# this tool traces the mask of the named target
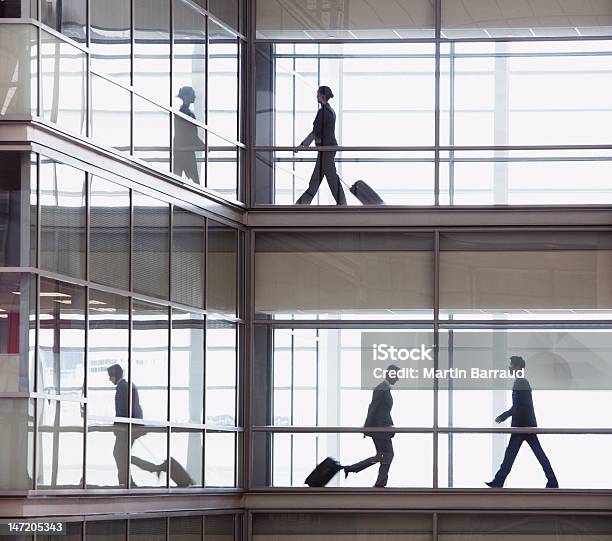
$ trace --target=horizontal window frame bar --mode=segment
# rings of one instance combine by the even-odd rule
[[[489,434],[533,434],[572,435],[612,435],[612,427],[608,428],[554,428],[532,427],[492,427],[488,428],[472,427],[402,427],[396,426],[383,428],[379,427],[341,427],[335,426],[319,427],[256,425],[250,428],[255,433],[277,433],[302,434],[306,433],[323,434],[343,434],[348,433],[363,434],[364,432],[385,434],[391,432],[398,434]]]

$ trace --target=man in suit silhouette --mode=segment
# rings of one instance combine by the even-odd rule
[[[315,196],[324,177],[326,177],[329,187],[337,205],[346,205],[346,198],[335,165],[335,151],[317,152],[317,160],[307,190],[297,199],[296,204],[310,204]],[[316,96],[320,107],[313,123],[313,129],[302,142],[300,146],[309,146],[314,141],[316,146],[338,146],[335,133],[336,114],[329,104],[329,99],[333,98],[334,94],[328,86],[320,86]]]
[[[394,456],[392,441],[394,432],[364,432],[364,437],[371,437],[375,446],[376,454],[359,462],[344,467],[345,479],[351,473],[357,473],[371,466],[376,463],[380,463],[378,474],[374,487],[384,487],[387,483],[390,466]],[[394,365],[390,365],[387,370],[385,379],[375,387],[365,420],[364,427],[390,427],[394,425],[391,415],[391,410],[393,406],[393,400],[390,388],[399,380],[395,372],[400,369]]]
[[[485,483],[492,488],[502,488],[524,440],[528,443],[543,469],[547,479],[546,488],[558,488],[558,482],[549,460],[541,446],[537,434],[512,433],[502,463],[497,473],[492,481]],[[501,423],[511,416],[512,418],[511,427],[536,427],[537,423],[533,404],[531,387],[527,379],[517,377],[514,382],[512,396],[512,407],[495,419],[496,423]],[[518,370],[525,368],[525,360],[519,356],[511,356],[509,370],[514,373]]]

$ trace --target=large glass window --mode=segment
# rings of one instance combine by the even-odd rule
[[[86,98],[87,94],[86,77],[86,56],[84,52],[47,32],[41,30],[41,73],[42,77],[41,116],[45,119],[79,135],[86,135]]]
[[[204,217],[184,210],[174,206],[173,210],[172,251],[172,300],[190,306],[204,308],[205,284],[205,264],[206,222]]]
[[[131,3],[124,0],[90,0],[90,15],[91,19],[90,36],[91,65],[93,69],[106,73],[126,85],[131,85]]]
[[[201,121],[205,121],[206,113],[206,17],[188,2],[184,0],[174,0],[174,30],[173,61],[173,105],[184,113]]]
[[[133,300],[133,317],[132,360],[131,369],[132,391],[132,417],[161,421],[168,420],[168,359],[169,323],[168,308],[137,300]],[[137,394],[140,410],[135,403]]]
[[[33,469],[33,447],[34,402],[26,399],[20,399],[0,398],[0,450],[3,458],[0,462],[0,487],[4,490],[25,490],[32,489]]]
[[[208,51],[208,124],[214,130],[233,140],[238,139],[238,106],[239,84],[239,42],[235,36],[209,18],[208,23],[208,38],[209,42]]]
[[[100,76],[92,73],[91,82],[91,135],[97,142],[129,155],[131,151],[130,117],[131,99],[130,92]]]
[[[211,311],[235,316],[237,312],[238,248],[238,236],[237,231],[212,220],[208,220],[208,249],[207,272],[207,308]]]
[[[134,68],[133,81],[134,87],[160,104],[169,104],[170,92],[170,9],[169,0],[134,0]]]
[[[75,40],[84,43],[86,39],[86,0],[47,0],[41,3],[41,10],[40,17],[41,21],[54,29]]]
[[[167,298],[169,293],[169,221],[169,205],[153,198],[134,192],[133,197],[134,228],[132,253],[133,261],[133,283],[135,291],[144,294],[163,298]]]
[[[79,487],[83,486],[83,474],[84,410],[82,404],[75,402],[42,399],[37,401],[38,406],[37,417],[38,422],[37,461],[37,483],[40,488],[58,488]]]
[[[0,358],[2,362],[0,373],[0,393],[8,393],[33,391],[34,365],[34,359],[36,344],[36,282],[34,277],[26,274],[0,273]]]
[[[55,395],[71,395],[79,398],[84,396],[85,368],[85,313],[86,307],[85,288],[78,286],[41,277],[39,297],[40,306],[38,348],[38,373],[37,392]]]
[[[39,189],[41,212],[41,227],[40,267],[46,270],[79,278],[85,278],[86,256],[86,191],[85,172],[67,165],[41,157]]]
[[[219,320],[213,320],[209,319],[207,323],[206,376],[206,403],[205,408],[207,424],[236,426],[237,371],[237,344],[238,334],[237,325]]]
[[[117,184],[98,177],[92,177],[90,185],[90,279],[101,284],[118,287],[125,290],[129,289],[130,250],[130,190]]]
[[[38,76],[37,55],[38,57],[37,28],[29,25],[9,25],[3,24],[0,34],[0,92],[0,116],[9,115],[21,115],[32,116],[37,114]],[[6,2],[1,2],[0,10],[5,9]],[[6,15],[19,17],[19,7],[14,15]]]

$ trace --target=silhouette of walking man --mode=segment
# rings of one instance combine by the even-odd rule
[[[502,463],[497,473],[492,481],[485,483],[492,488],[502,488],[523,442],[527,442],[542,467],[547,478],[546,488],[558,488],[558,482],[549,460],[541,446],[537,434],[512,433]],[[512,407],[495,419],[496,423],[501,423],[511,416],[512,418],[511,427],[536,427],[537,423],[533,404],[531,386],[526,378],[517,377],[514,382],[512,396]],[[525,360],[519,356],[511,356],[509,370],[514,373],[518,370],[525,368]]]
[[[372,438],[377,454],[354,464],[344,466],[345,478],[351,473],[357,473],[375,464],[380,463],[377,479],[374,487],[385,487],[388,480],[388,475],[394,455],[392,440],[394,432],[364,432],[364,437],[368,436]],[[391,364],[387,369],[385,380],[375,387],[365,422],[363,427],[389,427],[394,425],[390,414],[393,406],[393,400],[390,389],[398,380],[396,372],[400,368]]]
[[[332,151],[317,152],[317,161],[310,180],[308,189],[301,195],[295,204],[310,204],[317,192],[324,177],[325,176],[337,205],[346,205],[346,198],[338,176],[334,160],[336,152]],[[314,141],[316,146],[338,146],[335,136],[335,130],[336,114],[327,101],[333,97],[333,93],[328,86],[320,86],[317,92],[317,101],[321,105],[313,123],[313,129],[303,141],[300,146],[308,146]]]
[[[199,174],[196,157],[196,150],[204,151],[204,143],[198,136],[197,131],[199,127],[177,116],[174,121],[175,132],[174,139],[174,163],[173,172],[180,177],[184,172],[186,177],[190,179],[195,183],[200,184]],[[196,96],[194,89],[190,86],[180,87],[177,97],[183,101],[180,110],[183,114],[195,119],[195,115],[189,106],[195,102]]]

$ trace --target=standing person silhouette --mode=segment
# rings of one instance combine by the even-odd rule
[[[492,488],[502,488],[524,440],[527,442],[542,467],[547,478],[546,488],[558,488],[559,485],[549,460],[541,446],[537,434],[512,433],[502,463],[497,473],[492,481],[485,483]],[[527,379],[517,377],[514,382],[512,394],[512,407],[495,419],[496,423],[501,423],[511,416],[512,418],[511,427],[537,427],[537,423],[533,404],[531,387]],[[524,359],[519,356],[511,356],[509,370],[514,373],[518,370],[525,368],[526,364]]]
[[[329,186],[337,205],[346,205],[346,199],[335,165],[335,151],[325,151],[317,153],[317,161],[310,180],[308,189],[301,195],[295,204],[310,204],[317,192],[325,175]],[[316,146],[338,146],[335,136],[335,130],[336,114],[327,101],[334,96],[329,86],[320,86],[316,96],[320,107],[313,123],[313,129],[302,142],[300,146],[308,147],[314,140]]]
[[[364,437],[368,436],[372,438],[377,454],[351,465],[344,466],[345,478],[351,473],[357,473],[375,464],[380,463],[377,479],[374,487],[385,487],[388,480],[388,475],[394,455],[392,440],[394,432],[364,432]],[[393,400],[390,388],[399,380],[396,373],[399,368],[394,365],[389,365],[384,380],[374,388],[364,427],[393,427],[393,421],[390,413],[393,406]]]
[[[205,147],[204,143],[198,136],[198,126],[183,119],[175,115],[174,120],[175,135],[174,133],[174,161],[173,172],[180,177],[185,173],[186,177],[190,179],[195,183],[200,184],[199,174],[196,157],[196,151],[203,151]],[[196,100],[196,95],[194,89],[190,86],[184,86],[179,89],[177,97],[181,99],[183,103],[180,108],[180,112],[194,119],[196,118],[190,107]]]

